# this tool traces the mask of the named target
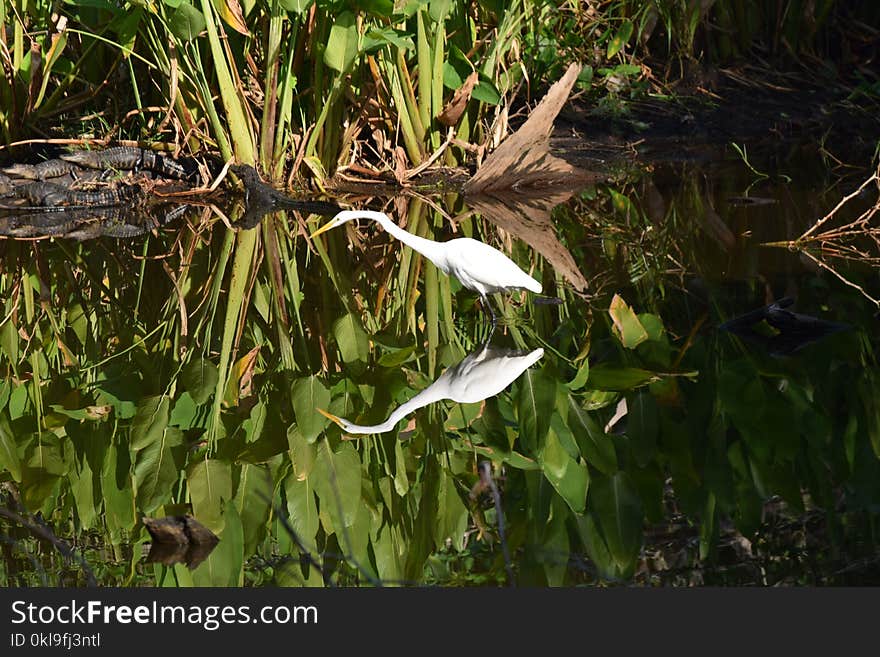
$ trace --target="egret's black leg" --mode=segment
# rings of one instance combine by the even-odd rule
[[[491,328],[493,332],[495,328],[497,323],[497,318],[491,305],[486,295],[481,295],[481,304],[483,308],[484,313],[488,315],[491,321]]]

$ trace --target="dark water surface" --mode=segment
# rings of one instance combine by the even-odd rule
[[[367,221],[335,230],[310,245],[304,235],[323,220],[275,213],[251,229],[229,230],[243,208],[193,208],[141,236],[39,239],[38,231],[3,241],[0,412],[0,581],[8,585],[157,585],[490,584],[880,584],[880,375],[876,358],[878,269],[827,258],[837,275],[800,253],[759,244],[795,238],[870,175],[865,168],[840,166],[808,146],[750,150],[748,166],[733,150],[628,169],[587,189],[535,198],[462,199],[452,194],[344,200],[352,206],[382,209],[413,232],[439,240],[467,234],[497,246],[542,282],[549,299],[520,292],[494,301],[505,315],[491,336],[475,295]],[[151,539],[140,519],[187,514],[221,538],[214,550],[148,557]],[[793,299],[755,317],[745,337],[720,325],[786,297]],[[841,209],[837,225],[854,218],[877,200],[874,188]],[[361,427],[344,431],[316,408]]]

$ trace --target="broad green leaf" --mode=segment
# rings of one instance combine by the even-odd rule
[[[316,376],[311,376],[307,378],[298,379],[293,383],[291,392],[293,407],[299,431],[306,441],[311,443],[315,441],[330,421],[318,412],[318,408],[327,409],[331,400],[330,393]]]
[[[632,573],[642,542],[643,513],[640,498],[625,472],[619,472],[612,476],[597,476],[592,479],[588,503],[591,511],[596,514],[607,546],[619,570],[623,573]]]
[[[628,420],[626,433],[637,463],[641,466],[646,465],[654,456],[657,451],[657,443],[659,418],[656,401],[652,395],[645,392],[641,392],[630,397],[627,402]]]
[[[196,404],[203,404],[209,399],[216,388],[218,377],[218,371],[216,365],[204,358],[198,358],[191,361],[182,371],[180,381],[184,388],[190,395]]]
[[[588,381],[591,387],[599,390],[622,391],[628,391],[660,379],[659,375],[653,372],[639,368],[612,365],[601,363],[592,367]]]
[[[0,326],[0,347],[13,368],[17,367],[20,356],[20,338],[13,321],[5,321]]]
[[[98,514],[95,504],[95,495],[93,474],[87,460],[83,460],[80,468],[69,473],[67,478],[70,484],[70,489],[73,496],[80,525],[84,529],[94,528]]]
[[[67,307],[67,323],[73,330],[77,338],[81,345],[85,346],[87,339],[88,321],[82,307],[79,303],[73,303]]]
[[[324,64],[330,68],[340,73],[346,71],[354,60],[357,54],[359,37],[356,24],[355,15],[349,11],[343,11],[334,17],[324,53]]]
[[[455,549],[463,549],[465,534],[469,517],[468,511],[457,492],[454,479],[444,471],[441,475],[439,493],[438,522],[436,526],[435,540],[438,545],[444,545],[448,538],[451,542]]]
[[[618,573],[615,562],[611,554],[593,513],[588,513],[583,515],[579,514],[575,516],[579,533],[587,553],[599,571],[602,577],[609,580],[617,577]]]
[[[552,503],[553,510],[550,521],[546,527],[542,544],[542,549],[548,558],[542,560],[548,586],[555,587],[563,586],[565,580],[565,576],[569,569],[569,565],[567,557],[571,552],[567,526],[567,521],[570,514],[559,504],[558,499]]]
[[[618,29],[613,38],[609,41],[606,53],[606,57],[609,59],[615,56],[628,42],[633,32],[633,23],[628,20],[624,20]]]
[[[464,404],[456,403],[451,406],[444,422],[444,428],[448,431],[452,431],[464,429],[470,426],[482,413],[484,406],[484,402],[478,402]]]
[[[133,477],[136,486],[138,506],[142,512],[149,514],[159,506],[170,501],[174,486],[178,478],[178,469],[173,459],[171,447],[182,442],[182,433],[177,429],[169,427],[160,433],[157,439],[147,443],[137,453],[134,464]]]
[[[301,15],[313,4],[315,0],[280,0],[281,7],[286,11]]]
[[[411,36],[404,32],[399,31],[389,27],[378,28],[374,27],[369,30],[364,36],[363,47],[364,51],[368,53],[373,52],[386,45],[391,44],[401,50],[410,51],[415,48]]]
[[[430,0],[429,4],[429,13],[432,20],[436,23],[444,21],[449,12],[449,8],[451,4],[451,0]]]
[[[169,418],[169,425],[178,427],[183,430],[189,429],[195,425],[198,409],[189,392],[183,392],[175,402]]]
[[[193,573],[192,582],[194,586],[209,587],[240,587],[243,583],[244,545],[244,535],[241,520],[238,515],[234,501],[230,499],[226,501],[220,511],[224,521],[224,527],[219,536],[220,540],[203,563],[199,565]]]
[[[429,555],[435,550],[434,531],[437,522],[438,506],[439,481],[440,469],[435,458],[429,458],[425,465],[425,474],[421,483],[421,491],[417,513],[413,524],[411,537],[408,542],[407,556],[404,571],[405,578],[410,581],[417,581],[423,574],[426,561]]]
[[[398,440],[395,443],[395,472],[394,479],[395,489],[398,495],[405,496],[409,490],[409,482],[406,467],[406,458],[404,453],[402,441]]]
[[[646,331],[648,340],[658,342],[667,342],[666,332],[662,320],[658,315],[650,313],[640,313],[637,317],[639,321]]]
[[[609,312],[613,322],[613,331],[615,335],[626,348],[632,349],[649,338],[648,333],[633,311],[620,296],[615,294],[610,305]]]
[[[288,476],[285,481],[285,495],[287,503],[288,520],[297,537],[307,548],[312,549],[317,545],[315,541],[319,526],[317,505],[314,488],[308,479],[299,479],[293,476]]]
[[[241,520],[244,538],[244,554],[253,554],[264,536],[271,508],[272,490],[271,476],[267,467],[244,463],[241,467],[234,499],[236,510]]]
[[[579,367],[573,380],[565,385],[571,390],[575,391],[584,387],[588,379],[590,370],[589,361],[585,358]]]
[[[568,406],[567,425],[572,432],[578,444],[581,454],[588,463],[606,474],[613,474],[617,469],[617,459],[612,437],[606,434],[599,425],[572,395],[568,395]]]
[[[333,530],[341,533],[340,514],[344,526],[349,526],[354,522],[358,507],[361,503],[361,464],[359,456],[353,445],[348,442],[341,443],[335,452],[331,450],[325,439],[319,446],[315,464],[308,478],[318,495],[321,502],[322,514],[326,511],[333,522]]]
[[[29,404],[28,387],[26,383],[13,386],[9,401],[9,411],[11,420],[15,420],[23,416]]]
[[[189,2],[182,2],[179,6],[171,12],[168,21],[171,32],[182,41],[191,41],[197,38],[202,31],[206,28],[206,22],[203,13]]]
[[[224,527],[223,509],[226,502],[233,499],[232,486],[232,473],[230,464],[216,459],[200,459],[189,467],[186,479],[194,518],[216,534],[220,533]]]
[[[368,337],[361,326],[360,321],[353,313],[348,313],[333,323],[333,332],[344,363],[349,364],[356,362],[367,363],[369,356],[369,350]]]
[[[309,443],[302,435],[297,425],[293,424],[288,428],[287,435],[288,444],[295,477],[299,480],[303,480],[308,477],[314,464],[318,452],[314,443]]]
[[[471,95],[472,98],[484,103],[491,105],[498,105],[501,100],[501,95],[497,88],[490,80],[483,78],[474,88]]]
[[[101,490],[103,505],[103,519],[109,531],[113,542],[122,541],[122,536],[132,529],[136,521],[132,482],[128,450],[117,450],[116,446],[111,443],[108,448],[101,474]]]
[[[394,13],[394,2],[391,0],[357,0],[356,5],[359,9],[383,18],[388,18]]]
[[[377,363],[383,367],[392,368],[398,367],[404,363],[411,359],[416,349],[416,345],[412,345],[383,354],[379,359]]]
[[[546,367],[539,369],[527,369],[518,380],[517,406],[519,426],[519,435],[520,443],[527,452],[534,454],[541,448],[550,426],[550,418],[555,404],[556,390],[556,381]]]
[[[244,430],[246,443],[253,443],[259,440],[263,432],[267,416],[267,408],[265,403],[258,401],[251,410],[248,418],[242,424],[242,429]]]
[[[9,472],[12,477],[15,481],[20,482],[22,477],[21,462],[17,452],[17,442],[5,412],[0,412],[0,467]]]
[[[116,16],[111,24],[110,29],[117,34],[117,41],[121,47],[123,56],[128,57],[133,50],[143,14],[143,8],[136,7]]]
[[[579,513],[584,511],[589,481],[589,476],[586,466],[575,461],[564,449],[553,431],[548,434],[543,451],[539,460],[546,478],[574,512]]]
[[[138,403],[134,418],[132,419],[130,445],[133,450],[140,450],[162,440],[163,433],[168,425],[169,417],[169,398],[163,395],[144,398]]]

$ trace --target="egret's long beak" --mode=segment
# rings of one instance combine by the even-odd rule
[[[339,426],[344,429],[344,427],[340,418],[332,414],[325,410],[320,408],[316,408],[317,411],[332,421]]]
[[[319,235],[337,226],[338,224],[335,219],[329,222],[314,232],[310,235],[310,239],[313,239]]]

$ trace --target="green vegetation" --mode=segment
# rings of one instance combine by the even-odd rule
[[[811,66],[816,58],[841,62],[840,72],[867,93],[876,82],[860,64],[870,57],[864,38],[880,20],[876,4],[845,0],[761,2],[757,0],[552,2],[538,0],[455,2],[450,0],[366,1],[295,0],[194,2],[175,0],[118,3],[102,0],[64,2],[0,0],[0,135],[5,143],[35,136],[136,139],[175,150],[216,152],[244,163],[258,162],[277,181],[308,172],[320,183],[339,166],[355,161],[393,169],[402,155],[406,167],[418,166],[437,154],[452,130],[459,143],[490,144],[504,131],[512,103],[557,78],[570,60],[584,63],[581,85],[605,96],[638,91],[685,72],[691,61],[718,67],[745,56],[782,57]],[[442,112],[472,73],[477,83],[461,112]],[[463,160],[466,152],[452,145],[439,161],[450,165]]]
[[[312,244],[303,238],[298,218],[278,212],[251,230],[230,230],[211,208],[191,212],[179,230],[158,230],[142,242],[4,241],[0,247],[0,475],[6,507],[37,513],[86,560],[85,568],[4,516],[0,579],[11,584],[84,583],[90,570],[101,583],[127,585],[503,584],[551,584],[653,581],[664,572],[644,531],[678,517],[676,528],[695,548],[675,568],[696,570],[718,562],[721,538],[744,539],[758,554],[772,507],[790,524],[820,514],[820,545],[787,543],[788,559],[820,564],[795,581],[842,582],[829,561],[875,554],[880,452],[876,342],[857,329],[811,347],[802,357],[779,360],[710,328],[768,297],[756,256],[740,239],[769,225],[731,229],[742,217],[720,206],[746,186],[720,176],[712,190],[699,169],[684,171],[680,188],[660,192],[650,174],[587,190],[554,212],[552,227],[590,286],[581,292],[527,243],[453,195],[397,199],[393,212],[411,232],[436,239],[465,234],[499,246],[563,303],[539,305],[523,294],[508,301],[496,344],[519,349],[545,348],[545,357],[500,395],[477,404],[441,403],[425,408],[387,434],[352,441],[315,408],[365,424],[376,423],[478,347],[485,337],[474,295],[407,248],[352,225]],[[257,164],[275,182],[309,178],[319,187],[350,163],[395,171],[430,164],[459,164],[504,134],[514,104],[546,87],[572,58],[584,63],[580,86],[598,99],[641,94],[701,62],[719,66],[758,52],[809,65],[818,56],[851,61],[864,94],[877,82],[858,67],[860,26],[877,25],[877,6],[851,1],[764,3],[750,0],[623,2],[299,2],[175,1],[125,3],[0,0],[0,133],[7,144],[39,134],[62,139],[112,138]],[[187,512],[220,536],[220,543],[200,568],[143,563],[140,547],[150,539],[139,519]],[[876,309],[856,288],[797,270],[803,307],[866,326]],[[785,222],[805,228],[804,206],[835,203],[825,196],[786,206]],[[442,112],[474,72],[476,82],[460,116]],[[485,460],[500,491],[505,529],[479,472]],[[752,185],[765,163],[744,149],[739,165]],[[874,295],[870,276],[856,268],[846,275]],[[224,208],[234,224],[242,207]]]

